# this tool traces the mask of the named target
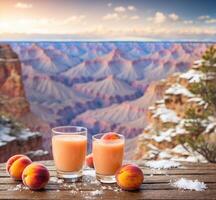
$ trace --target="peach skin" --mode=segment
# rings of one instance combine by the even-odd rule
[[[142,171],[138,166],[131,164],[126,164],[128,165],[124,165],[117,171],[115,176],[116,178],[117,183],[122,189],[127,190],[138,190],[140,187],[144,179],[144,176]]]
[[[93,158],[93,154],[92,153],[86,156],[86,165],[91,168],[94,168]]]
[[[6,164],[6,170],[13,179],[18,180],[22,180],[22,174],[24,170],[28,165],[32,163],[32,161],[28,157],[24,155],[18,154],[19,155],[15,155],[9,158]]]
[[[33,190],[39,190],[44,188],[47,184],[49,180],[49,176],[50,177],[48,169],[43,165],[38,163],[33,163],[29,165],[28,165],[23,172],[22,177],[23,183],[28,187]]]
[[[106,140],[111,140],[120,139],[119,135],[117,133],[113,132],[107,132],[109,133],[105,133],[102,137],[101,139]]]

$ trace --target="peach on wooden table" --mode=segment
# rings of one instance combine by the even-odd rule
[[[93,158],[93,154],[92,153],[86,156],[86,165],[91,168],[94,168]]]
[[[144,178],[143,172],[142,171],[138,166],[131,164],[126,164],[128,165],[124,165],[117,171],[115,176],[116,178],[117,183],[122,189],[127,190],[138,190],[143,182]]]
[[[18,180],[22,180],[22,174],[24,170],[28,165],[32,163],[32,161],[27,156],[20,154],[16,154],[18,155],[15,155],[9,158],[6,164],[6,169],[9,174],[13,179]]]
[[[120,139],[119,135],[117,133],[113,132],[110,132],[106,133],[103,135],[101,139],[106,140],[113,140]]]
[[[48,169],[43,165],[39,163],[33,163],[29,165],[28,165],[23,172],[22,177],[23,183],[28,187],[33,190],[39,190],[44,188],[47,184],[49,180],[49,176],[50,177]]]

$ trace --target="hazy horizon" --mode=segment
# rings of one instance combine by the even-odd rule
[[[175,0],[171,1],[167,0],[154,0],[150,1],[144,0],[93,0],[90,2],[86,0],[48,0],[44,1],[40,0],[35,1],[31,0],[2,0],[0,3],[0,40],[123,40],[138,41],[142,40],[149,41],[162,41],[167,40],[176,41],[180,40],[189,41],[216,41],[216,15],[214,10],[216,3],[209,0],[204,1],[198,0],[180,0],[182,1]]]

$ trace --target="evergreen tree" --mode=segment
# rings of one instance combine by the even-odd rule
[[[203,74],[203,78],[199,81],[201,82],[191,84],[189,88],[193,93],[201,97],[206,103],[206,109],[201,113],[196,113],[194,109],[190,109],[186,111],[186,118],[184,126],[186,131],[189,133],[183,137],[179,137],[178,140],[182,145],[186,144],[190,146],[193,150],[199,153],[205,157],[209,162],[216,162],[216,142],[209,140],[208,135],[204,134],[206,127],[209,122],[209,118],[212,117],[216,119],[216,48],[212,45],[205,53],[202,58],[203,60],[200,70]]]

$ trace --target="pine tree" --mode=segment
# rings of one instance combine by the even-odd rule
[[[200,70],[204,75],[203,79],[200,82],[192,84],[189,89],[195,94],[199,95],[200,96],[208,103],[209,109],[215,117],[216,115],[216,47],[212,46],[205,52],[205,53],[203,56],[203,60]]]
[[[205,53],[202,58],[203,60],[200,70],[203,74],[203,78],[199,81],[201,82],[191,84],[189,88],[193,93],[201,97],[206,103],[206,109],[201,113],[196,113],[194,109],[190,109],[186,111],[186,118],[184,126],[186,131],[189,133],[183,137],[179,137],[178,139],[180,143],[184,146],[186,144],[190,146],[192,150],[196,151],[202,155],[210,162],[216,162],[216,142],[209,139],[207,135],[203,134],[209,121],[209,117],[214,117],[216,122],[216,48],[212,45]]]

